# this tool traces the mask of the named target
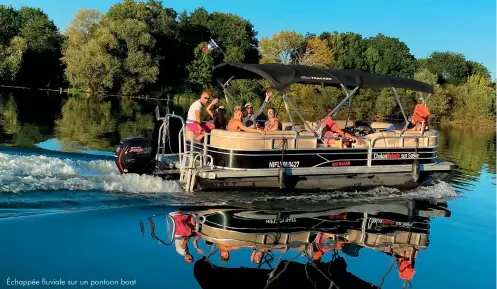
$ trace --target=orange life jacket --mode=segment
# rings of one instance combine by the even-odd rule
[[[417,104],[415,107],[413,114],[413,119],[416,123],[420,123],[424,121],[427,122],[429,115],[430,117],[430,112],[426,105],[422,104]]]
[[[401,261],[400,261],[398,269],[399,277],[403,280],[407,280],[405,281],[412,280],[412,279],[415,273],[415,271],[411,261],[404,259]]]

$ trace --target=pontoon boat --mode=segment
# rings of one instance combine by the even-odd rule
[[[250,189],[321,190],[363,188],[372,186],[411,187],[446,177],[456,166],[451,162],[439,160],[437,154],[438,132],[432,128],[425,130],[407,130],[409,120],[403,109],[396,88],[401,88],[429,95],[422,99],[424,104],[433,92],[433,88],[425,83],[409,79],[373,74],[355,70],[329,70],[299,65],[224,63],[215,67],[213,75],[223,88],[228,103],[230,98],[227,86],[233,79],[266,79],[277,92],[275,97],[282,97],[290,121],[279,131],[266,132],[265,136],[251,132],[235,132],[219,129],[215,129],[205,135],[203,142],[197,142],[190,131],[186,129],[184,117],[168,111],[163,118],[156,107],[157,128],[156,133],[159,139],[151,141],[143,137],[123,139],[115,152],[116,163],[121,173],[151,174],[179,181],[187,192],[227,188]],[[353,144],[348,147],[329,147],[323,145],[322,122],[318,123],[304,119],[295,104],[285,92],[294,83],[303,84],[341,87],[347,96],[327,115],[333,115],[349,101],[360,88],[392,88],[406,124],[403,128],[397,128],[390,122],[356,122],[351,120],[335,121],[343,129],[360,138],[363,144]],[[292,116],[292,111],[300,118],[299,126]],[[341,144],[348,139],[336,137]]]

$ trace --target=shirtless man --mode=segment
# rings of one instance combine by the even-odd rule
[[[242,123],[242,119],[243,115],[242,110],[240,106],[236,106],[234,110],[233,118],[230,120],[227,126],[227,130],[237,132],[237,131],[256,132],[260,133],[263,135],[266,133],[262,130],[254,129],[255,128],[250,128],[246,126]]]

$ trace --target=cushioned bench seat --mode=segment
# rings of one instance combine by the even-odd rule
[[[417,136],[421,137],[421,131],[405,131],[403,135],[406,138],[403,138],[403,146],[402,143],[402,139],[398,138],[391,138],[394,137],[399,137],[401,132],[399,129],[394,131],[382,132],[377,132],[373,134],[368,135],[365,137],[375,143],[372,146],[376,148],[381,147],[413,147],[416,145],[413,136]],[[419,147],[429,147],[437,145],[437,140],[438,132],[433,130],[425,131],[423,135],[426,138],[419,138]],[[377,139],[383,137],[387,137],[383,139]]]
[[[290,149],[296,148],[300,149],[305,148],[317,148],[317,139],[312,132],[301,132],[300,136],[306,136],[311,138],[295,140],[296,135],[296,131],[274,131],[266,132],[266,136],[259,133],[251,132],[233,132],[225,130],[214,129],[211,133],[209,145],[215,147],[229,149],[248,149],[252,150],[278,148],[282,143],[283,138],[287,138],[287,148]]]

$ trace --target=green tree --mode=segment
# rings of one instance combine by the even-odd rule
[[[428,58],[420,63],[423,66],[419,68],[426,68],[432,73],[438,76],[438,83],[443,84],[447,83],[459,85],[465,82],[469,72],[469,68],[466,60],[464,55],[458,53],[450,52],[433,52]]]
[[[18,36],[20,28],[19,23],[18,12],[11,6],[0,5],[0,45],[9,45],[10,41],[14,36]]]
[[[412,77],[415,70],[415,60],[406,44],[398,39],[399,38],[388,37],[380,33],[376,36],[365,39],[365,46],[367,47],[364,53],[369,72],[400,77]]]
[[[334,61],[332,52],[329,48],[326,41],[317,37],[307,37],[305,45],[305,49],[301,55],[299,63],[303,65],[322,67],[326,68],[332,66]]]
[[[455,101],[455,105],[453,122],[463,124],[466,126],[491,126],[495,125],[495,92],[491,85],[490,81],[482,75],[477,74],[470,76],[465,84],[458,87],[454,95]]]
[[[227,13],[214,12],[210,14],[203,8],[198,8],[189,16],[189,24],[199,30],[203,34],[202,41],[207,41],[212,37],[221,48],[225,51],[226,55],[219,53],[215,54],[215,63],[226,62],[236,62],[257,63],[259,59],[257,48],[258,42],[256,38],[257,34],[253,28],[253,25],[247,20],[233,14]]]
[[[18,112],[17,105],[13,96],[10,94],[9,100],[5,102],[0,99],[0,125],[2,126],[3,130],[6,134],[13,135],[19,131],[20,125],[18,118]]]
[[[61,52],[62,36],[53,22],[41,9],[28,7],[23,7],[18,10],[19,36],[23,37],[27,43],[27,50],[23,57],[23,63],[14,83],[18,85],[36,87],[46,87],[57,88],[63,84],[63,68],[60,62]]]
[[[334,68],[339,69],[357,69],[366,71],[368,68],[364,55],[366,49],[365,42],[360,34],[349,32],[344,33],[332,32],[334,33],[324,32],[319,37],[326,40],[333,54],[334,62]]]
[[[447,121],[450,117],[451,107],[451,103],[452,99],[450,96],[449,92],[438,84],[437,83],[437,75],[430,72],[426,69],[416,72],[414,76],[414,79],[430,84],[434,87],[434,92],[432,96],[431,95],[426,103],[431,113],[430,120],[437,122],[440,121]]]
[[[208,43],[204,42],[200,43],[194,51],[195,58],[187,67],[189,74],[189,82],[198,87],[197,89],[208,88],[212,88],[212,73],[214,65],[214,60],[211,53],[205,53],[201,50]]]
[[[302,35],[294,31],[281,31],[281,32],[273,34],[272,38],[267,37],[263,37],[259,43],[261,51],[262,56],[261,63],[271,63],[294,64],[298,64],[300,61],[301,48],[305,45],[305,41]]]
[[[23,56],[27,48],[27,44],[25,39],[18,36],[14,36],[10,41],[9,45],[0,44],[0,81],[9,82],[13,81],[21,68],[23,61]]]
[[[108,27],[97,26],[93,23],[95,14],[80,10],[68,29],[68,36],[64,46],[62,62],[66,65],[65,74],[72,86],[83,89],[91,94],[97,94],[102,93],[107,89],[112,89],[114,85],[114,80],[121,69],[120,59],[111,55],[108,51],[108,49],[118,48],[118,41],[114,36]]]
[[[490,80],[490,73],[486,67],[480,63],[473,61],[469,60],[468,62],[467,60],[468,70],[468,76],[478,74]]]

